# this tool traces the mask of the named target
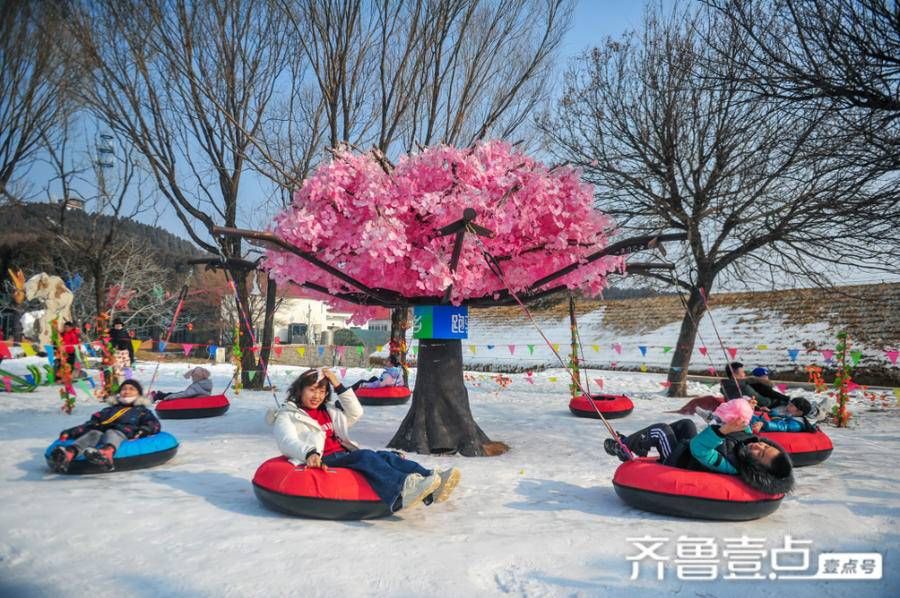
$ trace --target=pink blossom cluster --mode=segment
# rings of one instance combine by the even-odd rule
[[[439,236],[437,230],[462,218],[464,209],[471,208],[478,214],[474,222],[494,232],[494,237],[479,237],[484,249],[498,259],[507,285],[517,293],[527,290],[535,281],[604,248],[614,225],[609,217],[592,208],[592,187],[580,180],[579,171],[568,167],[550,168],[503,142],[493,141],[462,149],[441,145],[401,158],[389,175],[372,155],[340,151],[330,162],[322,164],[295,195],[291,206],[274,218],[274,232],[283,239],[370,287],[388,289],[407,297],[441,297],[448,285],[453,284],[451,301],[457,305],[467,299],[493,294],[507,288],[489,269],[478,241],[467,232],[456,270],[449,270],[455,235]],[[274,248],[267,253],[266,266],[279,282],[316,283],[335,293],[356,290],[298,256]],[[609,257],[592,262],[549,284],[563,284],[596,295],[600,293],[610,272],[624,267],[623,257]]]

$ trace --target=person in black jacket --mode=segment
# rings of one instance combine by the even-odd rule
[[[113,326],[110,332],[110,342],[114,349],[121,351],[127,351],[129,356],[130,365],[134,366],[134,351],[131,338],[121,319],[117,318],[113,322]]]
[[[74,458],[81,452],[90,463],[102,465],[108,470],[113,470],[113,458],[120,444],[127,439],[134,439],[159,433],[161,428],[159,421],[151,410],[147,408],[151,403],[147,398],[143,397],[143,389],[140,383],[134,380],[126,380],[119,386],[119,394],[111,399],[113,404],[93,414],[88,422],[62,431],[59,437],[61,441],[74,439],[73,444],[66,446],[58,446],[50,453],[50,461],[54,471],[65,474]]]
[[[738,362],[732,362],[726,368],[727,378],[720,380],[720,389],[726,401],[733,400],[738,398],[745,397],[752,399],[756,399],[758,405],[762,407],[770,407],[771,401],[769,398],[759,393],[746,382],[747,377],[742,363]]]

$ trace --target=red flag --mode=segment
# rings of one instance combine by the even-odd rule
[[[732,359],[735,359],[738,349],[734,347],[728,347],[727,350]]]

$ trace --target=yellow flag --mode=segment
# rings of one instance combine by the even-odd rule
[[[550,377],[547,379],[551,382],[555,382],[557,381],[557,377],[553,376],[551,377]]]
[[[141,340],[137,339],[132,339],[131,341],[134,353],[135,352],[137,352],[142,342]]]
[[[760,344],[755,347],[759,350],[766,350],[768,349],[768,345],[764,344]]]
[[[26,356],[32,356],[37,355],[31,343],[26,342],[22,342],[21,345],[24,352]]]
[[[304,346],[301,347],[297,347],[296,350],[298,354],[302,357],[305,357],[306,347]]]
[[[376,352],[381,352],[383,348],[383,345],[377,345],[376,348]]]
[[[557,343],[553,343],[552,346],[553,350],[557,352],[559,351],[559,344]]]
[[[640,367],[640,371],[643,372],[647,372],[647,365],[644,363],[642,363]]]
[[[469,345],[469,349],[472,354],[476,354],[476,345]]]
[[[893,390],[895,396],[897,399],[897,405],[900,406],[900,387],[893,388]]]
[[[598,344],[594,344],[593,343],[592,348],[594,351],[595,352],[599,352],[600,348]]]

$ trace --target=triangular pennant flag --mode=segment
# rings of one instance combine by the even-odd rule
[[[735,347],[728,347],[727,350],[728,354],[730,355],[731,359],[735,359],[738,351],[739,350]]]
[[[787,385],[783,383],[780,383],[775,386],[778,391],[783,394],[785,394],[787,390]]]
[[[714,367],[710,366],[708,369],[709,372],[711,376],[716,376],[716,370]]]
[[[194,348],[195,344],[191,343],[183,343],[182,346],[183,351],[185,356],[189,356],[190,352]]]
[[[251,382],[253,381],[258,371],[254,370],[247,370],[247,373],[248,381]]]
[[[418,345],[414,345],[413,344],[412,349],[414,356],[417,356],[419,350],[419,346]]]
[[[598,352],[600,351],[600,347],[599,344],[594,344],[593,343],[592,348],[594,352]]]
[[[296,347],[296,352],[298,353],[301,358],[305,356],[306,350],[306,346]]]
[[[640,345],[642,346],[638,346],[639,351],[641,352],[642,356],[646,356],[647,352],[647,346]]]
[[[48,360],[51,366],[55,364],[55,357],[54,350],[52,345],[45,345],[45,350],[47,354]],[[5,343],[0,343],[1,344],[5,346]]]
[[[214,359],[216,355],[218,349],[218,345],[212,344],[208,346],[208,352],[210,359]]]
[[[554,351],[557,352],[559,351],[559,346],[561,346],[557,343],[553,343],[551,346]]]
[[[319,356],[322,357],[323,357],[326,349],[325,346],[318,346],[317,348]]]
[[[88,396],[92,396],[91,388],[88,386],[85,380],[79,380],[77,383],[78,387]]]
[[[3,376],[2,380],[6,391],[7,392],[11,393],[12,391],[12,381],[11,377],[7,376]]]
[[[669,346],[663,346],[663,353],[665,354],[671,351],[673,347]]]
[[[8,345],[4,341],[0,341],[0,359],[12,359],[12,355]]]
[[[593,381],[597,384],[598,388],[602,390],[604,385],[604,380],[601,378],[597,378]]]
[[[822,355],[825,360],[826,361],[830,361],[832,360],[834,355],[834,351],[830,349],[825,349],[821,350]]]
[[[708,351],[707,347],[703,346],[702,346],[698,348],[698,350],[701,355],[706,356],[708,353]]]
[[[90,386],[92,389],[96,388],[96,384],[93,378],[94,377],[89,376],[88,378],[87,376],[87,380],[90,385]]]
[[[616,351],[617,355],[622,353],[622,345],[619,343],[615,343],[611,347]]]
[[[610,366],[613,368],[616,368],[618,364],[618,362],[611,362]]]
[[[383,345],[376,345],[376,352],[381,352],[383,348]]]
[[[36,352],[31,344],[27,342],[22,342],[21,345],[24,352],[26,356],[32,356],[36,355]]]
[[[850,352],[852,362],[854,366],[857,366],[861,360],[862,354],[861,350],[855,349]]]
[[[900,406],[900,387],[895,387],[894,386],[893,391],[894,394],[897,399],[897,405]]]
[[[535,347],[535,345],[528,344],[527,347],[529,351],[530,354],[533,355]]]
[[[644,363],[642,363],[640,367],[640,371],[646,373],[648,369],[646,364]]]
[[[255,344],[251,346],[251,352],[255,353],[259,352],[260,348],[260,345],[256,344]]]
[[[550,382],[555,382],[557,381],[557,377],[556,376],[552,376],[548,378],[549,383]]]
[[[276,356],[276,357],[280,357],[281,356],[283,351],[283,347],[280,345],[273,345],[273,349]]]
[[[346,346],[341,345],[336,347],[336,352],[339,358],[343,358],[344,355],[346,351]]]
[[[141,345],[142,341],[138,339],[133,339],[131,340],[133,351],[133,352],[137,352]]]
[[[671,382],[669,381],[662,381],[660,383],[663,388],[670,388],[671,386]]]
[[[339,371],[342,379],[346,377],[347,369],[346,367],[342,367]]]
[[[486,345],[487,350],[489,350],[489,351],[494,349],[495,345],[494,345],[488,344],[490,345]]]
[[[86,352],[92,357],[96,357],[97,355],[96,351],[95,350],[91,345],[86,343],[84,346]]]
[[[679,366],[672,366],[671,368],[675,373],[682,371],[683,368]]]
[[[896,350],[885,350],[884,352],[886,356],[891,363],[891,364],[896,365],[898,360],[898,356],[900,356],[900,351]]]
[[[768,349],[768,345],[764,344],[759,344],[756,346],[757,350],[763,351]]]
[[[511,343],[508,347],[510,354],[510,355],[514,355],[515,353],[515,351],[516,345],[512,344]]]
[[[166,341],[160,340],[158,344],[159,352],[165,352],[166,346]]]
[[[798,349],[792,348],[794,349],[789,349],[787,350],[789,357],[790,361],[795,362],[796,362],[800,350]]]
[[[851,380],[847,382],[847,391],[850,392],[863,387],[852,380]]]
[[[477,346],[469,344],[468,347],[470,351],[473,355],[476,354],[476,347]]]

